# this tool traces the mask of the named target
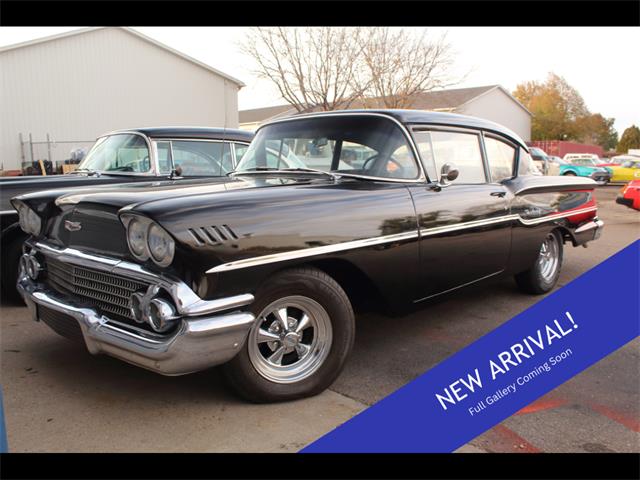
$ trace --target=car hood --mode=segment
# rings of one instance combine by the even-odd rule
[[[127,182],[127,176],[119,175],[102,175],[98,176],[94,175],[78,174],[66,174],[62,175],[32,176],[0,177],[0,210],[9,210],[13,208],[10,203],[10,199],[16,196],[38,191],[53,189],[60,189],[75,188],[87,185],[96,186],[117,183]]]
[[[18,198],[38,210],[38,206],[43,207],[45,203],[55,202],[58,207],[63,208],[80,204],[87,204],[102,205],[116,210],[125,207],[129,209],[157,201],[169,202],[178,199],[220,194],[224,192],[255,188],[301,185],[312,183],[327,183],[327,179],[308,176],[284,177],[265,176],[230,177],[223,177],[188,180],[184,179],[150,182],[140,182],[105,186],[99,187],[75,188],[72,192],[64,193],[55,190],[41,191],[32,194],[22,195]]]

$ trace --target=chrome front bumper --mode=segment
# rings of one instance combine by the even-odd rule
[[[80,327],[87,348],[91,354],[104,353],[141,367],[166,375],[179,375],[194,372],[227,362],[239,352],[255,319],[252,313],[238,310],[239,307],[249,305],[253,300],[253,296],[249,294],[208,301],[200,299],[184,284],[177,283],[155,276],[156,282],[173,288],[172,295],[188,291],[198,299],[191,298],[185,303],[185,298],[175,299],[182,319],[174,332],[164,335],[136,331],[111,320],[94,309],[78,305],[73,298],[62,295],[44,284],[21,274],[16,287],[24,299],[34,320],[38,321],[40,307],[63,313],[74,319]],[[39,251],[44,251],[60,260],[93,265],[109,262],[109,269],[131,270],[139,277],[153,275],[142,270],[140,266],[81,254],[71,249],[57,250],[38,244],[32,247]]]

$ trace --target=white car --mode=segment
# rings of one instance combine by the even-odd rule
[[[564,155],[563,160],[570,163],[574,160],[577,159],[581,159],[585,158],[588,159],[592,159],[597,163],[602,163],[598,155],[597,154],[581,153],[569,153]]]

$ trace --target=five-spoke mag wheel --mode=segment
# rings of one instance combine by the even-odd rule
[[[279,383],[287,383],[299,381],[311,375],[323,362],[328,354],[332,339],[332,328],[328,313],[317,301],[307,297],[298,295],[284,297],[273,302],[261,311],[249,336],[249,357],[256,370],[267,379]]]

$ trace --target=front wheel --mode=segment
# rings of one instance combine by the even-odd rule
[[[287,270],[272,277],[256,293],[256,299],[250,308],[257,318],[240,353],[222,368],[231,386],[243,397],[253,402],[270,402],[290,400],[315,395],[326,389],[338,376],[352,347],[355,335],[355,322],[352,307],[346,294],[337,282],[320,270],[309,268]]]
[[[515,275],[515,280],[518,287],[522,292],[533,294],[541,294],[549,292],[556,284],[560,273],[563,257],[563,247],[560,235],[554,231],[547,235],[542,243],[538,256],[530,269]]]
[[[577,176],[576,173],[570,171],[565,173],[562,175],[569,176]]]

